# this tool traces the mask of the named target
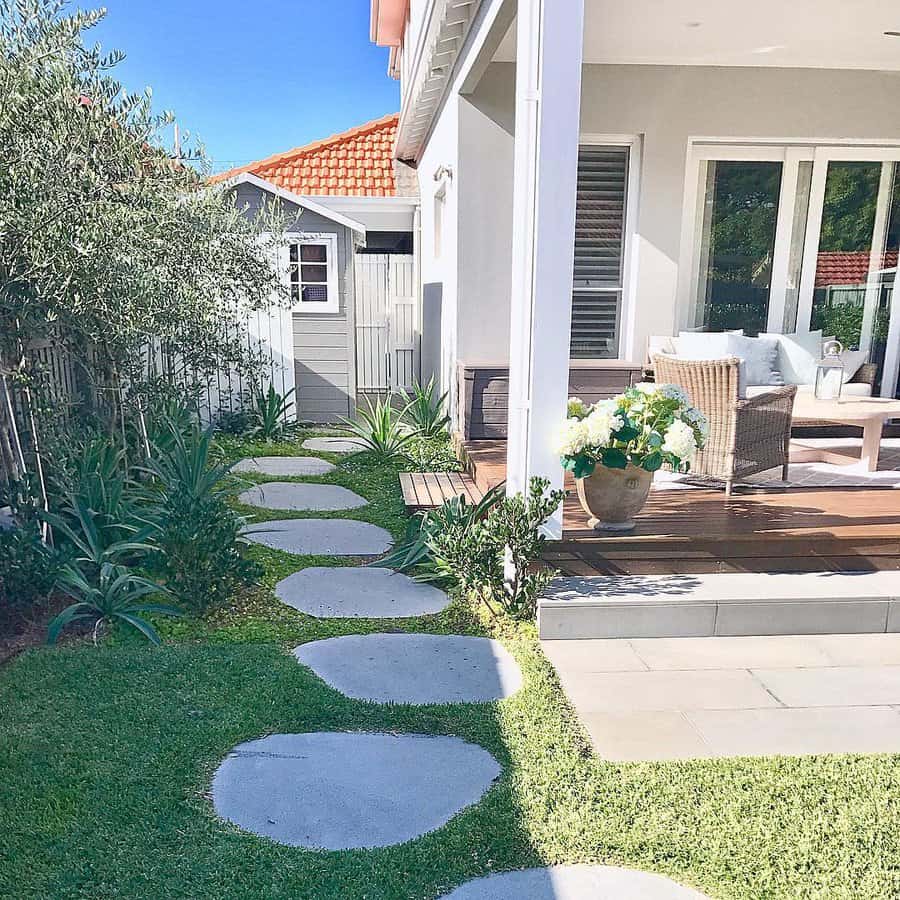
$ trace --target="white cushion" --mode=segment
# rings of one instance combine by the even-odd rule
[[[760,385],[779,386],[785,383],[779,367],[779,343],[771,338],[753,338],[735,334],[728,334],[729,353],[745,362],[746,386]]]
[[[815,383],[817,361],[821,358],[822,346],[822,331],[785,335],[770,333],[763,334],[759,337],[777,340],[779,352],[778,364],[785,383],[802,385]]]
[[[652,360],[654,356],[660,353],[674,355],[675,351],[674,338],[671,336],[650,336],[648,339],[648,358]]]
[[[843,381],[845,385],[851,380],[861,367],[867,360],[868,352],[861,350],[845,350],[839,355],[844,365]]]
[[[694,360],[722,359],[730,356],[729,343],[729,335],[724,332],[688,332],[682,331],[673,341],[677,355],[683,359]]]

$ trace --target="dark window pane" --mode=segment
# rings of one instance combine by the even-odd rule
[[[766,161],[710,161],[707,165],[701,200],[703,204],[703,229],[701,237],[698,294],[700,320],[695,323],[714,331],[742,327],[750,336],[766,329],[772,263],[781,179],[782,163]]]
[[[292,263],[289,267],[289,277],[291,283],[299,283],[299,265],[296,263]]]
[[[300,249],[302,262],[321,262],[323,263],[327,261],[327,249],[325,245],[311,244],[303,244]]]
[[[293,243],[289,245],[289,257],[291,262],[294,263],[298,261],[298,244]]]
[[[327,266],[321,265],[308,265],[304,264],[301,268],[302,280],[305,283],[309,282],[318,283],[327,282]]]
[[[300,294],[300,290],[299,285],[295,283],[291,285],[290,289],[291,301],[295,304],[299,302]]]
[[[326,284],[303,285],[303,302],[328,302],[328,293]]]

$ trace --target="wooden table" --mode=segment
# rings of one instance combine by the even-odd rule
[[[864,430],[861,452],[859,457],[843,452],[808,445],[800,441],[791,441],[790,462],[825,462],[840,465],[852,464],[862,462],[868,472],[873,472],[877,470],[883,426],[886,420],[900,416],[900,401],[884,398],[847,398],[835,401],[829,400],[817,400],[812,394],[797,394],[792,414],[795,424],[820,425],[840,424],[860,427]]]

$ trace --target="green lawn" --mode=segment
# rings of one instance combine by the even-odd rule
[[[719,898],[895,898],[900,896],[900,757],[844,757],[609,765],[593,757],[528,626],[500,633],[524,671],[527,684],[514,698],[495,704],[409,708],[379,706],[345,699],[296,663],[287,651],[301,641],[342,633],[385,629],[484,632],[484,623],[459,601],[440,616],[397,621],[316,621],[277,603],[266,588],[210,615],[206,621],[165,622],[168,644],[157,650],[121,636],[97,650],[85,643],[27,653],[0,671],[0,898],[339,898],[435,898],[463,880],[495,870],[563,861],[604,861],[660,871]],[[459,735],[492,751],[505,773],[484,799],[439,830],[403,846],[373,851],[317,853],[279,846],[217,820],[208,797],[210,775],[231,746],[266,733],[324,729],[391,730]],[[342,459],[338,471],[320,479],[350,487],[372,500],[370,507],[352,514],[400,533],[406,523],[394,475]],[[297,568],[326,561],[254,549],[267,570],[267,587]],[[277,452],[298,452],[295,445],[283,445]]]

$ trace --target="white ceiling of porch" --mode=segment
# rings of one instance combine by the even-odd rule
[[[884,31],[900,31],[900,2],[896,0],[585,0],[585,63],[599,63],[795,67],[900,70],[900,37],[885,36]],[[497,61],[515,60],[515,21],[495,55]],[[561,4],[567,0],[550,0]]]

